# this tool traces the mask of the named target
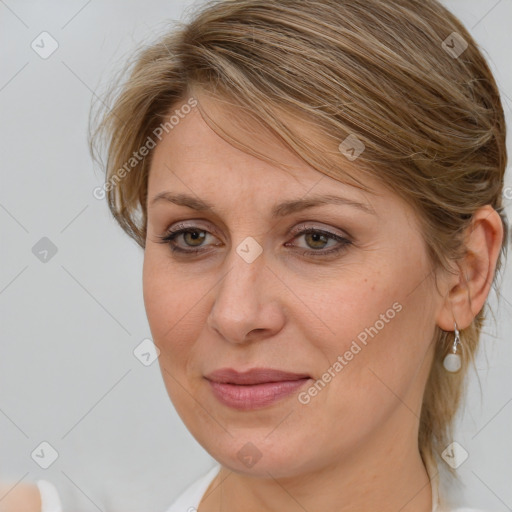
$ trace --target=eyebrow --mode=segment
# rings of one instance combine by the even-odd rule
[[[323,205],[332,204],[350,206],[358,209],[368,214],[376,215],[375,210],[369,206],[343,197],[328,194],[326,195],[312,195],[305,199],[301,199],[286,201],[278,204],[274,206],[271,213],[272,217],[283,217],[310,208]],[[204,200],[185,194],[180,193],[162,192],[155,196],[150,203],[151,206],[160,201],[164,201],[183,206],[199,211],[203,211],[215,213],[215,209],[212,204]]]

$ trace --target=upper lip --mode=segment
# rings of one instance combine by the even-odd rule
[[[226,383],[242,385],[251,385],[271,382],[292,381],[310,377],[310,375],[294,373],[268,368],[254,368],[244,372],[239,372],[231,368],[223,368],[212,372],[205,376],[208,380],[220,383]]]

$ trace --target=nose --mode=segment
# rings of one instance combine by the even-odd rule
[[[279,294],[283,287],[270,268],[266,265],[263,252],[255,261],[249,263],[239,256],[233,247],[233,253],[229,259],[226,273],[215,288],[215,298],[207,320],[207,325],[228,342],[238,344],[273,336],[281,330],[285,322],[285,318]]]

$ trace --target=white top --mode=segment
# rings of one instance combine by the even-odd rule
[[[210,484],[214,479],[220,469],[220,465],[217,464],[205,474],[188,486],[185,490],[172,504],[165,512],[196,512],[203,497]],[[41,512],[63,512],[58,493],[54,485],[45,480],[38,480],[36,483],[40,491],[42,504]],[[432,499],[433,507],[432,512],[483,512],[485,511],[467,508],[458,508],[449,510],[440,508],[437,487],[432,481]]]
[[[54,485],[48,481],[44,480],[38,480],[36,484],[40,492],[41,502],[41,512],[63,512],[61,502],[57,491]]]

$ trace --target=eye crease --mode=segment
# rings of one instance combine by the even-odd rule
[[[298,238],[311,236],[308,243],[327,243],[330,241],[335,241],[335,247],[328,250],[322,250],[324,247],[307,251],[300,248],[299,249],[303,256],[311,256],[318,257],[338,254],[345,251],[352,242],[347,238],[322,229],[311,227],[302,226],[293,234],[293,240]],[[194,248],[188,249],[184,249],[177,245],[176,241],[179,236],[183,235],[183,239],[186,243],[185,235],[196,235],[203,233],[211,235],[207,230],[194,226],[186,226],[180,224],[163,235],[158,235],[159,243],[169,245],[172,253],[187,254],[196,254],[208,252],[207,250],[192,246]],[[208,235],[192,236],[192,241],[204,241]],[[287,242],[285,246],[289,247],[291,245]]]

